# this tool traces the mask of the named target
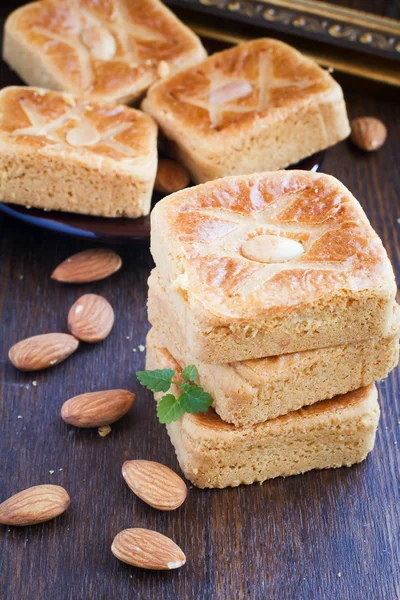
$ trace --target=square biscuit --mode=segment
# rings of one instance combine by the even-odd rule
[[[151,212],[151,251],[166,291],[172,302],[190,352],[194,359],[210,363],[226,363],[352,343],[388,333],[392,316],[396,287],[393,270],[381,241],[372,228],[360,205],[345,186],[333,177],[324,174],[292,170],[224,178],[175,193],[161,200]]]
[[[157,126],[151,118],[140,111],[112,103],[95,103],[69,94],[28,87],[8,87],[0,91],[0,201],[45,209],[111,217],[137,217],[148,214],[157,167]]]
[[[204,61],[154,85],[143,102],[142,108],[155,118],[176,156],[190,171],[195,182],[199,183],[226,176],[282,169],[334,144],[348,136],[350,131],[342,89],[329,73],[288,45],[273,39],[258,39],[234,47],[211,56]]]
[[[358,343],[324,348],[277,356],[223,364],[196,361],[189,351],[174,309],[155,269],[149,279],[149,319],[155,329],[159,343],[169,351],[181,367],[194,364],[198,371],[198,384],[214,398],[213,407],[222,420],[238,426],[248,426],[268,420],[315,403],[368,385],[385,377],[397,365],[399,356],[400,316],[400,307],[396,305],[390,330],[387,336],[373,337]]]
[[[159,0],[70,0],[40,0],[18,8],[7,19],[4,32],[3,58],[22,79],[30,85],[78,94],[98,100],[132,103],[142,96],[150,85],[161,77],[192,65],[204,59],[207,55],[198,37],[190,30]]]
[[[322,401],[284,416],[248,427],[236,427],[221,420],[212,408],[206,413],[191,414],[186,413],[178,420],[167,425],[168,434],[175,449],[181,469],[187,478],[195,485],[201,488],[221,488],[264,481],[272,478],[303,473],[310,470],[346,466],[361,462],[373,448],[380,414],[376,387],[372,384],[368,386],[328,400]],[[179,373],[179,365],[165,348],[160,347],[154,328],[148,336],[146,369],[173,368]],[[163,394],[155,394],[158,399]]]

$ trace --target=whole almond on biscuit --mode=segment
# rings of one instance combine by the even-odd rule
[[[60,333],[49,333],[31,337],[21,341],[11,347],[9,351],[9,359],[15,367],[23,371],[31,371],[42,370],[57,365],[73,353],[79,347],[79,341],[71,335]]]
[[[376,150],[383,146],[387,136],[387,129],[383,122],[378,119],[371,117],[360,117],[362,118],[353,119],[350,124],[351,126],[351,141],[359,148],[368,152]]]
[[[91,282],[103,279],[117,272],[122,267],[122,261],[119,255],[112,250],[99,248],[84,251],[73,255],[62,262],[52,273],[51,278],[60,282],[73,283],[82,283]]]
[[[8,525],[25,526],[37,524],[53,519],[61,514],[67,509],[70,504],[70,497],[63,487],[55,485],[38,485],[26,489],[12,496],[0,504],[0,523]]]
[[[159,463],[145,460],[129,460],[124,463],[122,467],[122,474],[127,484],[134,493],[145,502],[156,509],[169,511],[177,508],[182,505],[187,496],[187,487],[184,481],[176,473],[166,466]]]
[[[75,337],[83,341],[92,343],[103,340],[109,335],[114,323],[114,312],[110,303],[104,297],[94,294],[85,294],[76,301],[71,308],[68,315],[68,328]]]
[[[112,424],[126,414],[133,404],[135,398],[135,394],[123,389],[101,391],[84,393],[67,400],[63,405],[61,411],[61,416],[64,421],[76,427],[91,428],[97,428]]]
[[[190,178],[189,174],[183,166],[173,160],[167,159],[159,159],[155,183],[155,187],[156,191],[166,194],[170,194],[185,188],[190,184]]]
[[[170,570],[178,568],[184,565],[186,561],[185,555],[176,543],[169,538],[155,531],[139,528],[132,528],[124,530],[117,534],[112,543],[111,550],[116,558],[125,563],[141,568],[155,570]]]

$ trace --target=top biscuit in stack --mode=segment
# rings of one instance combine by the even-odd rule
[[[392,267],[381,241],[372,228],[360,205],[345,186],[331,176],[300,171],[282,171],[225,178],[176,193],[158,203],[152,213],[152,229],[151,248],[162,282],[177,315],[191,356],[206,363],[224,363],[271,356],[355,342],[387,334],[391,323],[396,287]]]

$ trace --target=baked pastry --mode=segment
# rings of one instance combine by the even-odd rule
[[[201,63],[154,85],[143,102],[143,109],[154,117],[166,137],[170,140],[176,156],[190,171],[195,182],[199,183],[226,176],[281,169],[330,146],[347,137],[350,131],[342,89],[329,73],[288,45],[273,39],[258,39],[234,47],[211,56]]]
[[[357,343],[330,347],[277,356],[223,364],[212,364],[195,360],[188,349],[172,304],[155,268],[149,279],[149,292],[148,303],[150,320],[157,332],[157,339],[174,357],[181,367],[196,364],[199,376],[199,383],[214,399],[213,407],[222,420],[238,426],[247,426],[283,415],[307,405],[358,389],[383,378],[397,365],[399,356],[400,316],[400,307],[396,304],[391,329],[387,336],[374,337]]]
[[[123,216],[136,217],[148,214],[157,167],[157,128],[153,120],[141,112],[122,105],[93,103],[68,94],[27,87],[8,87],[0,91],[0,198],[2,202],[19,204],[31,207],[111,217]]]
[[[180,420],[166,426],[182,470],[187,478],[198,487],[220,488],[263,481],[271,478],[296,474],[315,469],[348,466],[362,461],[373,448],[379,416],[376,387],[372,384],[358,390],[313,405],[281,417],[251,426],[238,428],[221,420],[212,408],[207,413],[191,414],[185,413]],[[159,346],[154,328],[149,334],[147,342],[147,369],[172,368],[179,370],[179,366],[167,350]]]
[[[381,242],[356,199],[339,181],[329,175],[300,171],[277,172],[225,178],[177,192],[161,200],[152,211],[151,250],[167,293],[172,303],[190,352],[194,359],[210,363],[233,362],[361,341],[371,337],[386,335],[390,326],[396,289],[392,267]]]
[[[197,63],[207,56],[197,36],[191,31],[167,8],[158,0],[46,0],[40,0],[26,5],[14,11],[7,19],[4,32],[3,58],[27,84],[93,97],[93,99],[126,103],[134,102],[159,78]]]

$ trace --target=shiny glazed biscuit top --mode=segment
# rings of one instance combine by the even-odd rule
[[[186,32],[184,26],[167,14],[164,7],[156,0],[40,0],[23,7],[12,14],[9,24],[13,34],[23,38],[25,43],[41,54],[46,66],[54,71],[63,88],[76,93],[106,97],[127,94],[136,89],[138,80],[148,77],[148,85],[158,79],[157,70],[160,61],[177,61],[196,46],[192,36]]]
[[[185,70],[158,84],[150,93],[150,100],[155,99],[165,113],[170,113],[184,125],[201,130],[203,135],[247,123],[258,117],[278,111],[290,110],[311,101],[331,88],[336,89],[340,92],[340,88],[328,73],[286,44],[272,39],[260,39],[240,45],[213,55],[198,65]]]
[[[121,105],[111,104],[98,104],[88,101],[83,101],[72,95],[28,87],[8,87],[0,91],[0,148],[3,144],[21,146],[26,150],[34,150],[43,155],[79,155],[85,158],[111,159],[129,168],[149,153],[151,145],[151,140],[155,138],[156,128],[152,120],[141,112]]]
[[[269,309],[299,305],[307,306],[322,297],[337,292],[356,292],[366,289],[385,288],[385,293],[395,294],[393,271],[380,239],[373,230],[359,204],[347,189],[333,177],[322,174],[298,171],[277,172],[225,178],[176,193],[157,204],[152,215],[153,236],[163,235],[163,247],[167,250],[172,272],[176,278],[174,285],[193,295],[206,309],[215,314],[246,318],[255,317]]]

